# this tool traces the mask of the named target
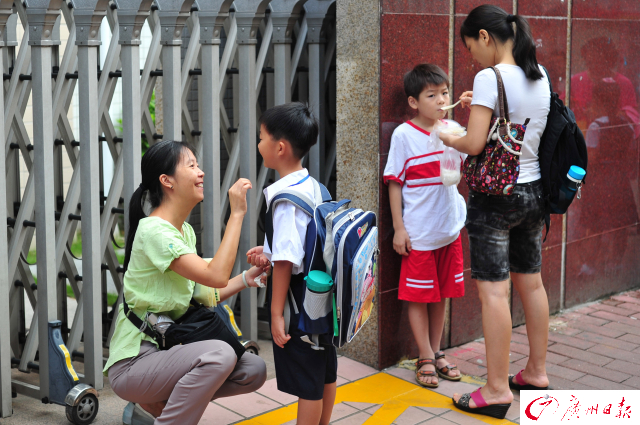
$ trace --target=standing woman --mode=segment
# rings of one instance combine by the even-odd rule
[[[196,237],[192,228],[186,221],[193,208],[203,200],[203,172],[199,169],[193,148],[184,142],[163,141],[151,147],[141,159],[142,183],[132,196],[129,211],[129,226],[125,254],[124,298],[132,313],[142,318],[148,313],[162,313],[176,320],[187,311],[196,282],[216,289],[219,300],[223,300],[248,286],[256,286],[254,279],[264,271],[256,266],[229,281],[235,261],[243,219],[247,209],[246,195],[252,184],[246,179],[239,179],[229,190],[230,215],[222,242],[214,258],[208,263],[196,254]],[[232,347],[221,340],[210,340],[175,346],[161,352],[153,340],[134,326],[124,314],[122,304],[117,314],[117,325],[111,341],[109,359],[104,369],[108,373],[112,389],[120,397],[131,402],[155,418],[155,425],[175,424],[186,425],[197,424],[210,400],[256,391],[266,380],[266,366],[261,358],[247,352],[238,360]],[[144,200],[149,202],[153,211],[147,218],[143,210]]]
[[[548,301],[541,277],[541,238],[544,220],[544,203],[538,152],[541,136],[545,128],[550,102],[549,83],[537,61],[535,45],[527,22],[523,17],[511,15],[495,5],[482,5],[471,11],[460,30],[462,40],[474,59],[485,68],[496,66],[502,75],[512,123],[522,124],[529,118],[519,163],[519,175],[513,194],[509,196],[486,195],[470,190],[466,224],[470,243],[472,278],[476,278],[482,307],[482,318],[486,349],[488,375],[486,385],[472,394],[453,394],[454,404],[462,410],[500,418],[504,418],[514,397],[509,389],[546,389],[549,383],[545,367],[548,338]],[[499,115],[497,79],[493,69],[485,69],[476,75],[472,92],[465,92],[460,98],[471,108],[467,135],[463,137],[441,135],[445,144],[470,155],[479,155],[485,146],[492,116]],[[511,332],[512,326],[509,303],[509,276],[522,300],[525,314],[530,353],[526,367],[513,378],[508,375]]]

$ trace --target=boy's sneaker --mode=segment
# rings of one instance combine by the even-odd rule
[[[141,408],[139,404],[130,402],[125,408],[123,414],[122,420],[124,425],[153,425],[155,420],[153,416],[142,408]]]

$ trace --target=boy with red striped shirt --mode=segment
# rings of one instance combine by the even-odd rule
[[[389,196],[395,234],[393,242],[394,248],[402,256],[398,298],[409,302],[408,314],[413,334],[419,349],[419,356],[416,369],[416,380],[421,386],[438,387],[438,378],[457,381],[461,378],[460,373],[454,365],[448,364],[440,347],[445,318],[445,299],[464,296],[463,260],[460,233],[466,219],[466,205],[456,186],[443,186],[440,176],[440,160],[445,145],[432,133],[434,126],[452,125],[443,120],[446,113],[441,108],[450,104],[448,77],[440,67],[430,64],[420,64],[404,76],[404,87],[410,107],[417,111],[417,116],[396,128],[392,136],[390,149],[384,173],[384,182],[389,185]]]

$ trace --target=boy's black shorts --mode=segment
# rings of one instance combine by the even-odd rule
[[[324,350],[314,350],[310,344],[301,340],[299,334],[290,333],[291,339],[281,349],[273,341],[273,353],[276,372],[277,388],[281,391],[306,400],[319,400],[323,398],[324,385],[336,382],[337,378],[337,354],[334,345],[323,346]]]
[[[336,382],[337,378],[337,357],[336,348],[332,345],[321,345],[325,350],[314,350],[310,344],[299,339],[305,334],[298,330],[296,325],[299,321],[299,315],[293,313],[295,309],[290,304],[291,318],[289,333],[291,338],[281,349],[273,341],[273,351],[276,373],[277,389],[305,400],[319,400],[323,398],[324,385]],[[305,287],[303,274],[291,276],[290,287],[294,298],[300,300]],[[267,310],[271,312],[272,284],[271,279],[267,288]],[[271,325],[271,315],[269,314],[269,325]],[[291,297],[287,296],[288,303]]]

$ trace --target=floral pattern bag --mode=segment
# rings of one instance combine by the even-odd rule
[[[519,158],[522,154],[522,147],[524,136],[529,119],[527,118],[524,124],[512,124],[509,117],[507,100],[500,72],[496,67],[492,67],[497,76],[498,97],[500,116],[492,118],[486,145],[482,153],[476,156],[468,156],[464,165],[464,176],[470,189],[477,192],[493,195],[507,196],[512,194],[519,175]]]

